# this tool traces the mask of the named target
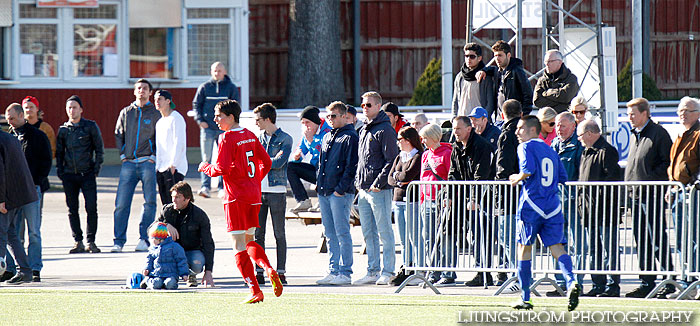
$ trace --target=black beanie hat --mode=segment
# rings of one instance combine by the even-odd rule
[[[320,112],[320,111],[317,107],[313,106],[309,106],[305,107],[301,114],[301,118],[305,118],[313,122],[318,125],[322,124],[321,123],[321,120],[319,116]]]
[[[71,95],[66,101],[66,102],[70,101],[74,101],[78,103],[82,109],[83,107],[83,105],[81,99],[76,95]]]

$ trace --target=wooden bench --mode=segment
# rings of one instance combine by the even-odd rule
[[[300,212],[296,214],[287,211],[285,218],[289,220],[300,220],[302,224],[307,225],[313,225],[322,224],[321,216],[321,212]],[[327,247],[326,238],[322,230],[317,249],[319,253],[327,253]],[[352,226],[359,226],[360,224],[359,216],[354,208],[351,209],[350,224]],[[366,252],[365,251],[363,243],[362,253]]]

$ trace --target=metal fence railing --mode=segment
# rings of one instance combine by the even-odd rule
[[[638,275],[654,280],[659,274],[663,279],[648,296],[652,296],[668,285],[684,289],[676,280],[690,276],[699,277],[697,241],[700,236],[698,225],[698,202],[700,191],[687,191],[679,182],[571,182],[560,186],[559,199],[561,203],[568,252],[574,263],[574,272],[578,274],[590,274],[594,277],[608,277],[619,283],[620,275]],[[518,206],[519,186],[512,186],[506,181],[439,181],[435,182],[412,182],[407,189],[407,202],[404,265],[406,270],[418,272],[410,276],[404,284],[415,278],[420,278],[437,293],[440,292],[426,281],[430,273],[478,272],[482,273],[501,272],[513,275],[496,291],[495,296],[517,279],[514,275],[516,264],[515,216]],[[559,273],[557,266],[546,247],[538,240],[533,249],[532,263],[534,282],[531,288],[537,296],[536,287],[546,282],[563,292],[549,276]]]

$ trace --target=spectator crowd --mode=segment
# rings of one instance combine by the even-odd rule
[[[255,280],[247,280],[256,301],[255,286],[266,281],[286,283],[287,241],[285,231],[286,213],[320,212],[329,255],[328,273],[315,283],[322,285],[400,285],[410,274],[399,263],[455,267],[458,237],[468,237],[467,233],[447,233],[438,244],[426,234],[407,234],[437,228],[435,221],[418,217],[438,214],[433,204],[444,191],[434,187],[421,188],[420,198],[408,196],[408,185],[414,181],[464,181],[507,180],[519,172],[517,124],[522,120],[538,123],[539,139],[558,155],[569,181],[677,181],[688,187],[700,186],[700,100],[688,97],[681,99],[677,113],[684,130],[674,141],[663,127],[652,120],[649,102],[641,97],[627,102],[627,112],[633,129],[626,169],[619,168],[619,152],[606,140],[584,97],[579,94],[578,78],[566,66],[558,49],[545,52],[543,73],[533,89],[522,66],[522,60],[513,56],[509,43],[498,41],[492,47],[495,66],[485,65],[481,46],[470,42],[463,47],[465,61],[455,79],[450,135],[421,113],[409,121],[393,102],[384,102],[379,92],[364,92],[361,105],[364,120],[358,118],[357,108],[336,100],[323,109],[309,105],[300,113],[302,139],[298,145],[277,123],[277,108],[268,102],[252,110],[259,132],[254,140],[266,155],[260,175],[250,160],[250,177],[260,185],[256,223],[248,223],[235,247],[255,261]],[[237,86],[231,82],[222,63],[211,65],[211,79],[199,87],[192,103],[200,133],[201,161],[201,186],[196,192],[184,181],[187,170],[185,118],[177,111],[172,94],[163,88],[156,91],[148,80],[140,79],[134,83],[134,101],[120,111],[114,131],[121,167],[114,211],[114,239],[110,252],[121,253],[127,240],[127,227],[136,186],[140,183],[144,198],[135,251],[149,252],[144,284],[151,288],[175,289],[180,278],[190,286],[213,285],[214,245],[208,214],[194,204],[196,196],[210,198],[213,177],[223,176],[217,193],[227,208],[243,195],[229,188],[232,177],[216,165],[218,151],[229,130],[237,130],[241,113],[225,113],[221,101],[240,100]],[[42,281],[41,210],[53,157],[63,187],[73,241],[70,253],[101,253],[94,240],[97,229],[97,178],[105,158],[101,131],[95,122],[82,117],[85,108],[79,96],[74,95],[65,100],[67,120],[55,132],[42,118],[38,99],[29,96],[5,110],[11,133],[0,132],[0,254],[9,266],[0,279],[8,285]],[[620,216],[604,211],[619,200],[613,196],[596,203],[588,193],[562,193],[562,212],[569,222],[564,232],[577,237],[569,249],[575,269],[616,270]],[[645,208],[633,217],[634,239],[640,253],[639,270],[673,270],[673,260],[668,258],[671,242],[663,216],[665,208],[683,204],[683,198],[667,191],[661,204],[643,192],[632,198],[633,204]],[[474,268],[494,266],[513,268],[516,254],[505,235],[514,234],[514,216],[496,216],[490,211],[465,226],[477,247]],[[367,254],[367,270],[353,280],[353,242],[350,230],[351,209],[356,206]],[[592,274],[592,286],[583,296],[620,297],[620,275]],[[456,272],[435,270],[412,279],[407,285],[419,285],[423,279],[438,287],[456,285]],[[255,248],[264,248],[269,214],[276,250],[276,272]],[[504,284],[510,276],[485,272],[464,283],[470,287]],[[656,287],[657,275],[640,275],[641,284],[626,297],[645,297]],[[450,195],[451,215],[458,218],[477,208],[474,202],[457,205],[458,196]],[[691,236],[683,244],[681,215],[676,218],[675,247],[696,248],[698,239]],[[438,249],[431,257],[415,253],[408,239],[421,239],[417,245]],[[83,234],[78,208],[81,191],[88,220]],[[314,204],[302,181],[313,184],[319,199]],[[288,210],[285,202],[288,182],[296,204]],[[668,285],[656,295],[664,299],[677,290]],[[172,266],[158,262],[161,254],[172,258]],[[403,256],[397,264],[396,244],[401,244]],[[157,195],[164,207],[157,215]],[[558,284],[566,289],[565,278],[557,277]],[[690,277],[679,281],[689,285],[696,280]],[[500,246],[502,254],[494,258],[494,248]],[[236,243],[238,229],[229,229]],[[590,251],[590,262],[585,262],[583,253]],[[221,122],[234,116],[232,126]],[[398,242],[391,221],[398,226]],[[24,241],[25,229],[28,236],[26,252]],[[509,291],[519,291],[515,282]],[[546,295],[562,295],[554,290]],[[582,285],[583,274],[576,277]]]

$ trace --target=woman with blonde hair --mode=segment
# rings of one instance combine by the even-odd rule
[[[555,124],[555,120],[557,113],[553,108],[549,107],[543,107],[538,111],[537,116],[540,122],[541,126],[541,132],[539,138],[543,140],[548,146],[551,146],[552,141],[556,136]]]
[[[586,100],[583,96],[578,96],[573,99],[569,107],[569,111],[575,116],[576,122],[578,124],[586,120],[586,114],[589,110],[589,106]]]

